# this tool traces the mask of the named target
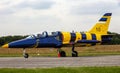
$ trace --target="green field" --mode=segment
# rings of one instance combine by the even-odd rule
[[[8,68],[2,68],[0,69],[0,73],[120,73],[120,67],[66,67],[68,68],[64,67],[58,67],[56,68],[41,68],[27,69],[22,69]]]
[[[101,45],[97,46],[85,47],[76,47],[75,49],[79,54],[79,56],[96,56],[111,55],[120,55],[120,45]],[[38,49],[34,48],[29,49],[31,48],[25,50],[27,51],[25,52],[30,53],[28,54],[32,57],[57,57],[57,49],[53,48],[54,49],[46,48],[36,48]],[[0,48],[0,57],[21,57],[22,55],[23,48],[22,50],[22,48],[10,49],[11,48],[6,49]],[[71,47],[63,47],[62,50],[64,50],[66,52],[67,56],[71,56]]]

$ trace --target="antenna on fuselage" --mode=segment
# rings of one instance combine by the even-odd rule
[[[72,30],[72,33],[74,33],[74,30]]]

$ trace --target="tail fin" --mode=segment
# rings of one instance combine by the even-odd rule
[[[105,13],[102,18],[97,22],[99,23],[95,23],[97,24],[89,31],[87,32],[92,33],[101,34],[106,35],[108,30],[109,25],[112,13]]]

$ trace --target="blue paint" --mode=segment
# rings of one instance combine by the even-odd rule
[[[62,42],[63,42],[63,34],[62,33],[58,31],[57,34],[58,32],[59,41]]]
[[[81,34],[82,36],[82,40],[86,40],[86,34]]]
[[[75,33],[71,33],[70,32],[71,36],[70,42],[75,42],[76,38],[76,34]]]
[[[112,35],[103,35],[102,38],[102,42],[110,42],[112,39]]]
[[[99,43],[101,41],[95,40],[80,40],[76,42],[79,43],[91,43],[89,44],[94,43]]]
[[[39,42],[40,40],[38,48],[43,47],[61,47],[62,46],[62,42],[61,42],[58,40],[54,38],[58,36],[51,36],[50,38],[50,36],[46,38],[39,38]]]
[[[96,40],[96,35],[95,34],[91,34],[92,38],[92,40]]]
[[[14,41],[10,43],[9,44],[9,48],[25,48],[30,47],[36,44],[36,40],[34,39],[24,39],[20,40]]]
[[[102,18],[98,21],[107,21],[107,18]]]
[[[104,14],[104,16],[111,16],[113,14],[111,13],[108,13]]]
[[[46,47],[61,47],[62,45],[62,34],[59,32],[55,32],[57,33],[52,33],[55,35],[48,35],[44,37],[40,37],[32,36],[31,37],[20,40],[14,41],[10,43],[9,44],[9,48],[28,48],[36,46],[37,48]],[[61,35],[60,36],[60,34],[61,34]]]

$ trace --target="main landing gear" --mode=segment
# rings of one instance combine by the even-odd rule
[[[26,49],[24,48],[23,48],[23,54],[24,58],[28,58],[30,56],[28,55],[30,54],[26,53]]]
[[[78,57],[78,52],[74,50],[75,47],[73,43],[72,48],[72,57]]]
[[[63,52],[60,48],[56,51],[58,51],[58,57],[66,57],[66,54],[64,50]],[[73,43],[72,48],[72,54],[71,52],[72,56],[73,57],[78,57],[78,52],[74,50],[75,47]]]

